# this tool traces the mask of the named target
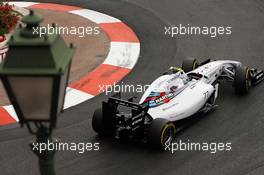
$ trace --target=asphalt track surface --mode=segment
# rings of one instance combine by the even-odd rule
[[[57,152],[56,157],[56,168],[57,174],[69,175],[98,174],[147,174],[212,175],[216,174],[239,175],[259,175],[264,174],[264,104],[264,84],[254,88],[248,96],[240,97],[234,95],[233,89],[229,85],[221,84],[218,102],[219,108],[194,124],[176,137],[175,142],[188,139],[194,142],[232,142],[232,151],[213,154],[208,152],[190,151],[171,154],[157,151],[150,149],[145,145],[121,143],[106,139],[99,138],[91,127],[91,119],[94,109],[99,107],[102,100],[106,98],[105,95],[101,95],[78,106],[65,111],[58,121],[58,127],[53,135],[65,142],[100,142],[100,151],[81,154],[74,152]],[[141,55],[139,61],[134,69],[122,82],[132,84],[144,84],[150,82],[172,65],[181,65],[183,57],[192,56],[200,59],[207,58],[234,59],[241,61],[246,65],[264,68],[264,3],[259,0],[243,0],[239,1],[231,0],[202,0],[198,1],[192,0],[129,0],[125,1],[113,0],[82,0],[60,1],[53,1],[54,2],[83,7],[107,13],[122,20],[131,26],[140,38],[141,44]],[[38,175],[37,157],[29,150],[28,143],[33,139],[24,128],[22,129],[15,125],[0,128],[0,175],[18,175]],[[215,25],[232,26],[233,35],[214,38],[199,36],[187,36],[172,39],[164,35],[164,26],[171,25],[178,25],[179,23],[186,24],[211,26]]]

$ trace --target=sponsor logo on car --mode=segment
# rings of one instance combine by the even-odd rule
[[[151,92],[149,96],[149,97],[146,98],[144,102],[148,102],[150,108],[151,107],[155,107],[163,104],[166,103],[170,102],[170,100],[174,98],[176,95],[175,93],[171,92],[168,93],[164,92]]]

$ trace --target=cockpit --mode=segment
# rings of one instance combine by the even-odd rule
[[[187,74],[180,68],[175,67],[171,67],[170,69],[171,71],[171,75],[169,75],[173,78],[170,78],[167,82],[167,86],[170,88],[166,89],[171,92],[176,92],[184,87],[186,84],[194,79],[197,80],[201,79],[203,76],[203,75],[198,73],[192,72],[191,72]]]
[[[190,80],[188,76],[183,72],[185,71],[179,71],[176,73],[171,75],[171,78],[167,81],[168,91],[172,92],[176,92],[184,87]]]
[[[189,72],[191,73],[187,73],[188,78],[190,79],[194,79],[198,80],[202,78],[203,76],[204,75],[194,72]],[[170,69],[169,69],[172,75],[173,74],[177,74],[181,73],[179,74],[185,74],[186,76],[186,74],[182,68],[176,67],[170,67]]]
[[[153,82],[151,86],[147,91],[147,96],[143,98],[145,100],[142,102],[149,102],[149,106],[151,107],[155,107],[168,102],[183,91],[189,86],[189,82],[198,80],[203,77],[203,75],[195,73],[190,73],[186,74],[181,68],[173,67],[169,69],[169,71],[158,79]]]

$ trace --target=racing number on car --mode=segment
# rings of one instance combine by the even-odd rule
[[[209,96],[209,91],[207,91],[203,93],[205,99],[207,99]]]

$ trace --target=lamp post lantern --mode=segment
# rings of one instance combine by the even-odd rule
[[[43,36],[38,35],[39,24],[44,19],[30,10],[30,14],[24,17],[21,21],[25,24],[24,28],[20,25],[15,31],[9,42],[9,50],[4,61],[0,64],[0,76],[8,96],[13,105],[19,119],[21,126],[26,125],[30,133],[37,135],[37,143],[46,142],[51,139],[52,130],[56,125],[57,116],[63,109],[64,100],[66,88],[68,81],[72,57],[74,52],[73,46],[67,46],[62,38],[57,34],[47,34]],[[39,157],[40,169],[42,175],[55,174],[53,164],[53,159],[54,151],[44,151],[43,153],[35,152]]]

